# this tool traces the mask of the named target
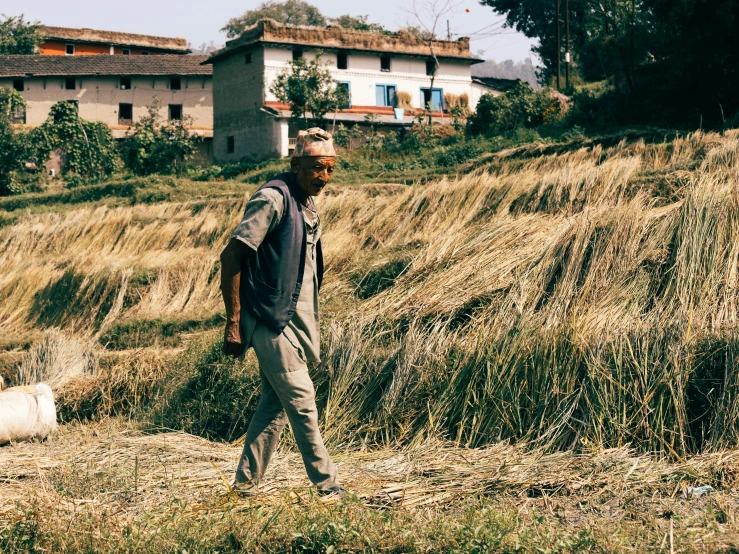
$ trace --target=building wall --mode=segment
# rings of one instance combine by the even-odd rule
[[[264,91],[264,48],[256,47],[249,52],[237,53],[213,65],[214,134],[213,155],[217,163],[235,163],[245,159],[258,160],[287,154],[286,146],[287,136],[282,124],[261,110],[265,100]],[[234,152],[230,154],[227,150],[229,137],[233,137]],[[246,54],[251,55],[251,63],[246,63]]]
[[[406,56],[391,56],[390,72],[381,71],[380,55],[374,54],[348,54],[347,70],[337,70],[337,53],[325,53],[322,57],[337,81],[350,83],[351,102],[353,106],[376,106],[376,84],[395,85],[397,91],[405,91],[411,95],[411,103],[414,108],[423,108],[423,103],[421,89],[430,87],[430,77],[426,75],[426,63],[424,59]],[[445,60],[441,62],[434,81],[434,88],[442,89],[444,94],[449,93],[457,95],[467,94],[470,99],[470,105],[473,111],[480,96],[473,94],[469,61]],[[266,91],[265,100],[274,101],[275,97],[268,89],[279,73],[292,59],[292,49],[271,47],[265,49],[265,65]],[[313,59],[315,54],[309,51],[304,51],[304,58]]]
[[[77,90],[65,90],[65,77],[36,77],[24,79],[24,91],[20,93],[27,103],[26,114],[26,124],[34,126],[42,124],[47,118],[51,107],[57,102],[64,100],[78,100],[80,116],[84,119],[103,122],[113,127],[119,126],[119,103],[133,103],[133,116],[134,122],[148,113],[147,107],[153,103],[155,97],[162,98],[161,116],[168,118],[168,104],[181,104],[183,108],[183,115],[193,117],[192,127],[198,129],[213,129],[213,89],[211,76],[200,76],[182,77],[182,90],[169,90],[169,77],[131,77],[131,89],[120,89],[120,78],[116,76],[76,77]],[[0,78],[0,86],[13,87],[13,79]]]
[[[78,43],[71,40],[69,41],[45,41],[39,47],[39,53],[42,55],[56,55],[61,56],[66,55],[66,44],[75,44],[75,55],[111,55],[111,45],[102,43]],[[126,47],[130,52],[131,55],[140,55],[145,51],[155,54],[161,52],[154,49],[149,49],[138,47]],[[124,46],[113,46],[113,54],[122,55]]]
[[[470,103],[475,106],[479,103],[480,97],[484,94],[490,94],[494,96],[498,96],[502,94],[501,92],[473,82],[472,87],[472,94],[470,98]]]

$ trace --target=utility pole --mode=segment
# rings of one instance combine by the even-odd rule
[[[566,86],[568,90],[570,86],[570,65],[571,61],[570,46],[570,39],[569,16],[569,0],[565,0],[565,52],[566,74]]]
[[[561,39],[560,22],[561,0],[556,0],[556,53],[557,81],[557,90],[559,91],[561,88]]]
[[[451,21],[447,20],[447,40],[451,40],[450,22]]]

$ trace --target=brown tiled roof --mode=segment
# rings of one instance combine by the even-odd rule
[[[165,55],[151,56],[96,55],[80,56],[5,55],[0,57],[0,77],[61,76],[112,75],[212,75],[212,66],[201,64],[209,57],[204,55]]]
[[[429,46],[415,36],[408,33],[383,33],[349,30],[337,26],[323,27],[311,27],[282,24],[270,19],[264,19],[245,29],[238,38],[228,41],[224,48],[212,54],[209,63],[258,44],[282,45],[287,46],[293,45],[311,47],[327,50],[340,50],[373,52],[387,54],[402,54],[414,56],[429,57]],[[468,36],[453,41],[433,40],[433,47],[438,58],[466,59],[473,63],[482,62],[471,55]]]
[[[47,39],[67,40],[77,42],[100,43],[128,46],[132,46],[179,51],[183,53],[189,52],[186,39],[182,38],[163,37],[110,31],[106,31],[83,28],[71,28],[47,26],[42,26],[41,31]]]

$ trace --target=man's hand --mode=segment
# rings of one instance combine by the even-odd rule
[[[221,254],[221,288],[226,310],[226,326],[224,336],[223,352],[227,355],[238,357],[246,347],[244,339],[241,334],[240,323],[240,300],[239,296],[241,269],[244,262],[253,251],[243,243],[232,238]]]
[[[241,333],[241,327],[239,322],[227,322],[225,328],[223,348],[223,353],[233,357],[237,357],[241,355],[245,348],[244,342]]]

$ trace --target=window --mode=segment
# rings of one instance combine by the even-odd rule
[[[340,109],[347,109],[351,107],[351,101],[350,82],[337,82],[337,89],[345,91],[347,97],[347,101],[345,105],[340,106]]]
[[[124,49],[126,48],[122,49],[122,54],[125,55],[130,55],[131,53],[130,49]]]
[[[119,124],[124,125],[131,125],[133,122],[133,105],[130,103],[120,103],[118,113]]]
[[[74,77],[69,77],[65,78],[65,89],[68,90],[75,90],[76,88],[76,78]]]
[[[303,56],[303,50],[301,49],[296,49],[292,51],[292,57],[293,61],[295,61],[302,58]]]
[[[169,120],[182,120],[182,105],[178,104],[169,104]]]
[[[390,56],[381,56],[380,60],[381,62],[381,70],[387,72],[391,71],[391,60]]]
[[[244,54],[244,62],[245,64],[249,64],[252,63],[252,54],[251,52]]]
[[[181,90],[181,78],[179,77],[171,77],[170,80],[170,89],[173,90]]]
[[[426,75],[431,76],[435,74],[436,70],[436,65],[435,60],[431,59],[426,61]]]
[[[12,114],[12,124],[26,124],[26,114],[25,107],[19,105],[14,107]]]
[[[149,52],[147,51],[143,51],[142,50],[141,55],[149,55]]]
[[[337,68],[339,69],[346,70],[348,67],[348,56],[346,52],[338,52],[337,55]]]
[[[234,136],[228,136],[227,139],[227,153],[234,153],[235,151],[235,140]]]
[[[125,90],[129,90],[132,88],[131,83],[131,78],[129,77],[121,77],[120,80],[120,89]]]
[[[396,86],[392,85],[376,85],[376,102],[377,106],[381,106],[396,107],[397,105],[396,90]]]
[[[21,92],[25,91],[24,90],[24,80],[22,79],[14,79],[13,82],[13,87],[16,91]]]
[[[75,53],[75,45],[73,44],[66,44],[66,48],[65,51],[66,55],[74,55]]]
[[[433,90],[426,88],[421,88],[421,94],[422,106],[425,107],[430,104],[432,111],[439,111],[443,110],[443,90],[434,88]]]

